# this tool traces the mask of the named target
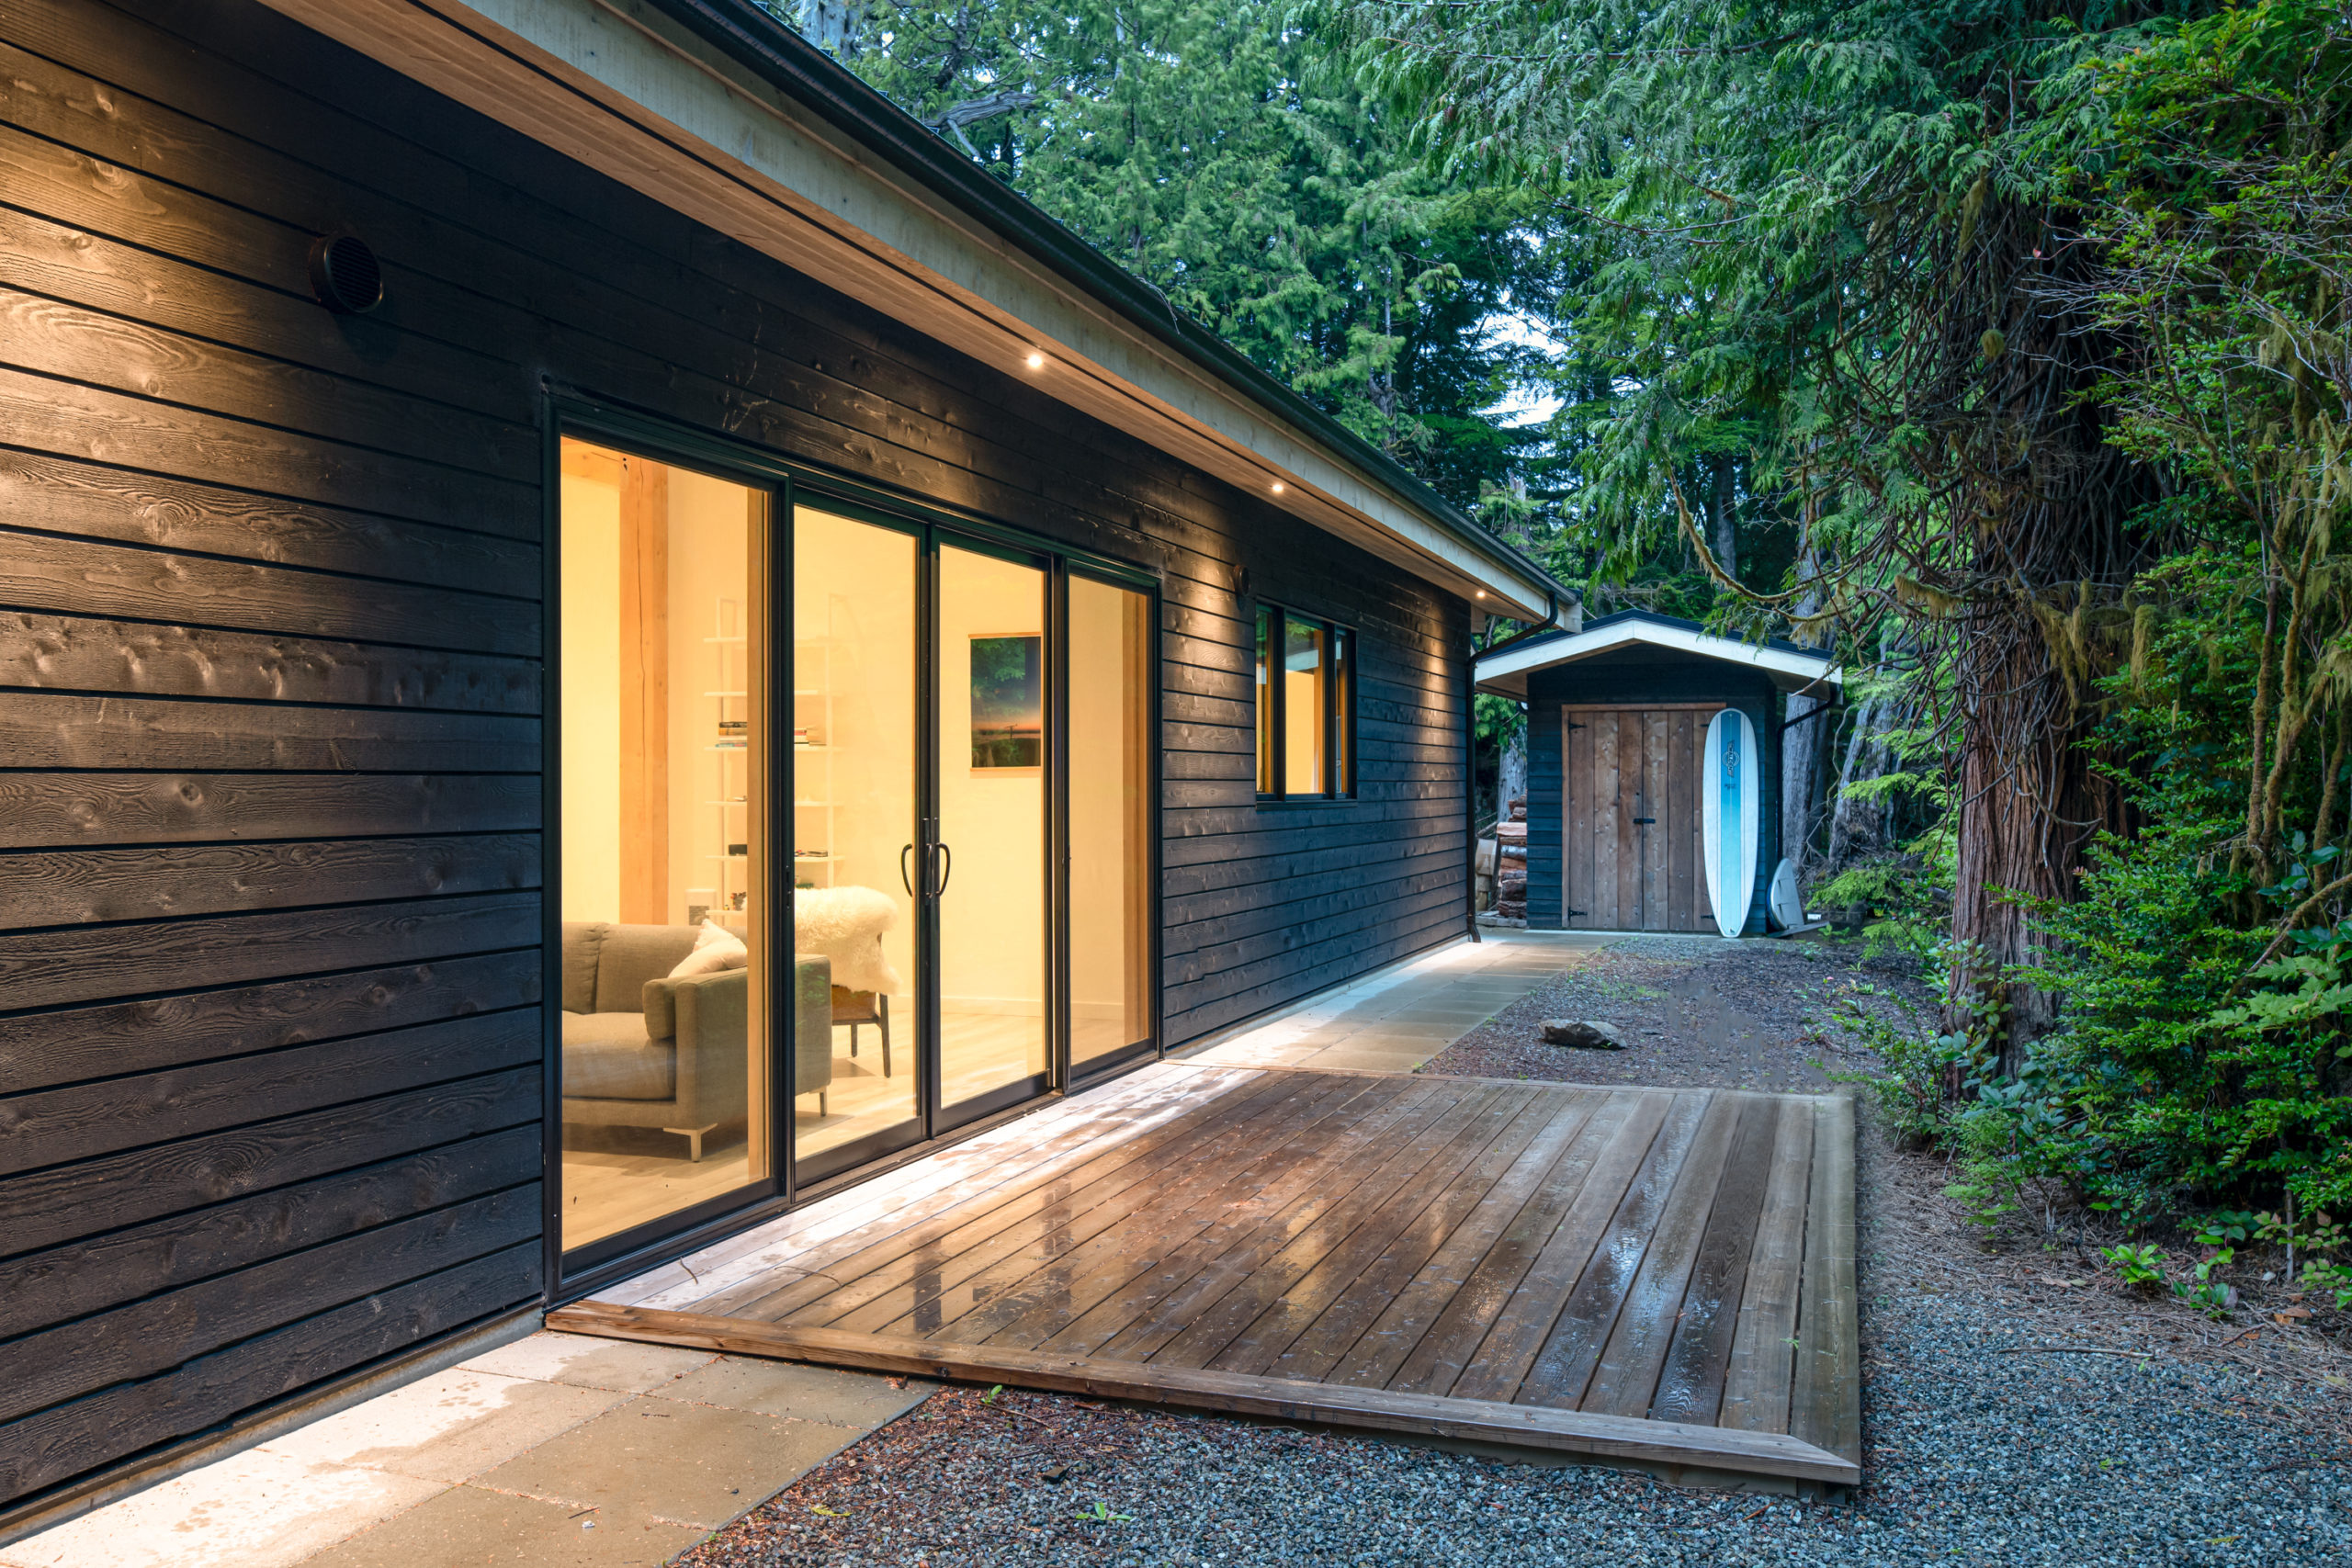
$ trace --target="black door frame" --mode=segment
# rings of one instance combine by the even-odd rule
[[[542,1179],[545,1271],[549,1304],[574,1299],[784,1213],[808,1196],[850,1186],[1044,1101],[1106,1080],[1161,1055],[1164,1018],[1160,782],[1161,586],[1151,572],[1020,529],[784,459],[765,448],[711,434],[628,407],[549,389],[542,463]],[[567,1253],[561,1243],[560,1006],[560,457],[562,437],[577,436],[741,484],[766,495],[770,624],[789,628],[793,590],[792,510],[804,503],[916,536],[918,543],[918,637],[936,649],[935,553],[942,540],[1045,567],[1047,601],[1046,933],[1050,1066],[1044,1088],[1028,1078],[958,1107],[940,1107],[935,1010],[922,1033],[925,1054],[915,1136],[850,1167],[801,1180],[792,1148],[792,1019],[775,977],[790,974],[790,868],[769,855],[764,907],[778,913],[768,920],[770,1139],[775,1168],[763,1179]],[[1152,636],[1147,686],[1148,751],[1148,1035],[1133,1046],[1091,1062],[1074,1081],[1069,1058],[1067,634],[1068,581],[1072,573],[1146,594]],[[937,657],[918,658],[919,817],[935,824]],[[791,750],[771,743],[767,786],[771,836],[788,817],[794,788]],[[919,966],[935,952],[936,931],[919,937]],[[917,986],[936,1006],[936,973],[925,973]],[[762,715],[770,738],[785,733],[773,712]],[[769,679],[770,708],[788,687]]]

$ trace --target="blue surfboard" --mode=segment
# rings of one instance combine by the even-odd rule
[[[1709,898],[1718,928],[1724,937],[1737,937],[1745,926],[1752,899],[1760,840],[1761,781],[1758,774],[1756,738],[1752,722],[1737,709],[1725,709],[1714,715],[1707,728],[1702,790],[1702,845]]]

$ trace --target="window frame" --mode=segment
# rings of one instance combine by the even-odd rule
[[[1267,678],[1253,688],[1253,783],[1259,806],[1272,806],[1353,801],[1359,798],[1358,727],[1360,641],[1354,626],[1272,599],[1258,599],[1252,605],[1253,671],[1262,668]],[[1287,750],[1288,708],[1287,682],[1276,677],[1288,626],[1293,621],[1317,629],[1323,637],[1325,676],[1319,726],[1326,764],[1325,788],[1314,791],[1289,790]]]

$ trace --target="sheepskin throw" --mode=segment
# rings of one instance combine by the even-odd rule
[[[831,962],[831,983],[851,990],[897,995],[903,983],[888,960],[882,942],[883,933],[895,925],[898,910],[893,898],[877,890],[859,885],[832,888],[800,888],[794,893],[797,952],[828,957]]]

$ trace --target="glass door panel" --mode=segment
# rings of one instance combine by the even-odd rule
[[[569,436],[562,441],[559,550],[560,1018],[561,1242],[567,1251],[605,1241],[770,1179],[775,1170],[768,1120],[765,970],[769,835],[763,801],[768,773],[768,498],[765,491]]]
[[[796,509],[793,548],[792,718],[792,858],[795,911],[794,1128],[799,1180],[816,1179],[921,1137],[922,951],[915,884],[919,859],[919,541],[915,536],[805,507]]]
[[[1150,599],[1143,593],[1074,575],[1068,579],[1068,806],[1070,1059],[1074,1075],[1088,1063],[1145,1042],[1150,1035],[1149,977]]]
[[[939,1105],[944,1126],[1048,1087],[1052,1046],[1047,1008],[1046,573],[1039,567],[942,544],[936,556],[937,818],[929,871],[937,906],[939,953]]]

